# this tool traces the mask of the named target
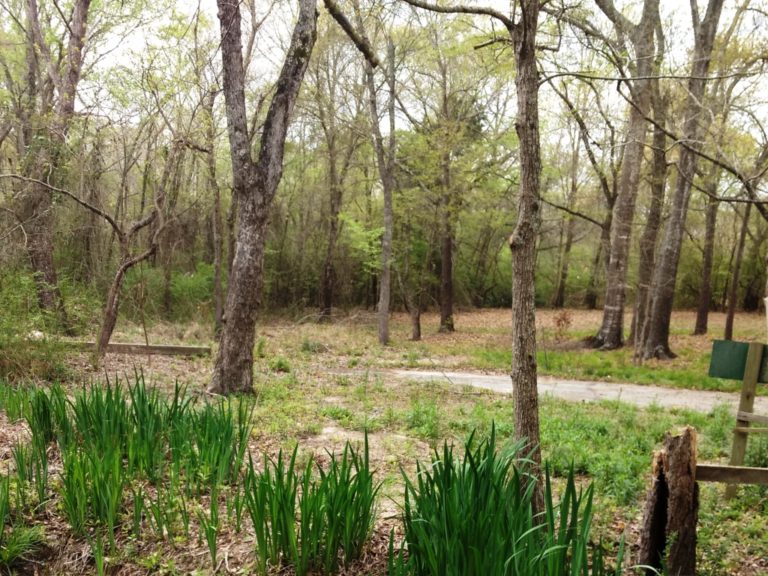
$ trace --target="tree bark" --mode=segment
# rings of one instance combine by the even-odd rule
[[[693,333],[695,335],[705,335],[708,330],[708,317],[712,296],[712,276],[717,216],[720,202],[714,198],[710,198],[707,203],[705,235],[702,266],[702,270],[695,327]],[[719,177],[715,177],[708,187],[709,191],[716,192]],[[719,176],[720,170],[716,167],[715,170]]]
[[[643,233],[640,240],[640,254],[638,270],[636,302],[632,322],[630,340],[635,344],[642,342],[648,313],[650,291],[651,287],[658,235],[661,224],[667,177],[666,145],[667,139],[666,135],[662,129],[666,122],[666,110],[667,104],[659,92],[658,82],[654,80],[654,86],[652,102],[654,118],[657,124],[653,131],[653,154],[650,179],[650,203]],[[637,356],[637,347],[634,352]]]
[[[28,149],[22,153],[26,156],[23,173],[27,177],[46,182],[57,177],[61,150],[65,143],[73,115],[78,83],[80,79],[90,0],[77,0],[72,9],[72,15],[67,27],[69,34],[65,57],[58,61],[54,61],[40,24],[36,0],[26,0],[27,35],[29,40],[27,59],[30,94],[28,115],[22,119],[27,125],[22,127]],[[23,189],[20,214],[28,223],[26,227],[28,238],[27,248],[31,267],[35,277],[39,304],[42,309],[56,315],[67,333],[72,332],[60,293],[54,259],[54,243],[53,238],[55,221],[51,196],[44,186],[34,183],[28,183]],[[42,83],[57,89],[58,97],[55,105],[51,111],[48,95],[40,98],[42,110],[33,110],[36,105],[34,96]],[[33,127],[34,117],[51,119],[44,129]],[[48,77],[46,83],[37,78],[41,64],[45,69]],[[35,131],[39,136],[39,141],[33,145]]]
[[[611,1],[601,0],[597,3],[613,22],[619,36],[629,33],[635,52],[635,62],[632,68],[632,97],[635,103],[630,109],[629,121],[623,154],[619,191],[613,211],[602,325],[594,341],[595,346],[605,350],[620,348],[624,343],[624,313],[627,288],[626,284],[632,228],[644,154],[647,125],[646,117],[650,111],[652,83],[649,79],[654,67],[655,53],[654,35],[656,24],[659,20],[659,0],[645,0],[641,22],[635,27],[615,10]]]
[[[218,394],[253,393],[253,352],[257,304],[263,277],[263,259],[267,230],[269,208],[281,178],[286,135],[291,114],[316,40],[317,14],[315,1],[300,0],[298,18],[263,128],[260,150],[256,162],[251,156],[245,102],[240,5],[233,0],[218,0],[223,67],[224,91],[233,175],[233,192],[238,198],[239,226],[224,315],[225,320],[211,382],[207,391]]]
[[[678,173],[670,214],[665,228],[660,257],[654,272],[648,331],[643,347],[643,358],[671,358],[675,356],[669,345],[670,325],[678,267],[692,184],[694,178],[697,161],[696,151],[700,146],[702,116],[701,103],[703,99],[713,46],[724,0],[709,0],[704,20],[699,21],[698,12],[693,14],[695,41],[690,78],[688,82],[688,96],[684,111],[684,138],[690,145],[681,148],[677,165]]]
[[[696,576],[696,528],[698,517],[699,492],[695,477],[696,465],[696,434],[693,428],[688,427],[678,436],[666,435],[662,450],[654,455],[653,470],[653,485],[647,497],[640,536],[638,564],[649,567],[644,571],[648,576],[658,574],[663,566],[665,573],[680,576]]]
[[[738,290],[742,264],[752,204],[748,202],[745,207],[733,269],[730,274],[731,282],[728,297],[728,304],[724,334],[724,340],[732,340],[734,319],[737,306]]]
[[[365,63],[365,75],[369,98],[369,110],[371,121],[371,132],[376,161],[383,192],[384,205],[383,210],[384,229],[382,239],[381,270],[379,280],[379,290],[377,310],[378,322],[378,340],[381,345],[387,345],[390,339],[389,330],[389,317],[391,297],[391,270],[393,230],[393,196],[396,185],[394,174],[395,150],[395,101],[396,97],[395,78],[395,47],[391,37],[388,41],[386,78],[388,87],[387,115],[389,132],[386,145],[380,128],[374,69],[369,58]],[[359,12],[359,7],[355,5],[360,34],[364,42],[368,43],[363,26],[362,18]]]
[[[509,241],[512,257],[512,362],[511,373],[515,420],[515,438],[526,442],[536,477],[540,478],[541,457],[537,378],[535,308],[535,277],[536,245],[540,224],[540,175],[541,171],[538,100],[538,75],[535,40],[539,9],[539,0],[523,0],[521,4],[521,18],[512,37],[515,49],[517,70],[515,81],[517,92],[517,116],[515,125],[520,147],[520,182],[517,223]],[[539,485],[535,500],[535,510],[543,510],[543,499]]]

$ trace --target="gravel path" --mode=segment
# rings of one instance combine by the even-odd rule
[[[732,393],[692,390],[613,382],[581,381],[542,376],[538,379],[539,395],[548,395],[576,402],[583,401],[618,400],[644,407],[655,405],[665,408],[685,408],[709,413],[717,405],[727,404],[736,410],[739,400],[739,393]],[[477,373],[407,370],[399,369],[388,371],[397,377],[410,380],[431,381],[446,381],[456,385],[475,387],[508,394],[512,392],[513,386],[509,376],[505,375],[493,375]],[[768,397],[757,397],[755,403],[755,412],[759,414],[768,414]]]

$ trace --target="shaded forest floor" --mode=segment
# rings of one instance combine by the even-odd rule
[[[395,315],[392,346],[383,349],[376,342],[375,316],[366,312],[349,313],[329,324],[318,325],[311,316],[299,320],[269,319],[259,329],[256,350],[256,400],[254,404],[254,429],[249,448],[255,457],[299,446],[301,454],[323,457],[327,450],[339,450],[347,440],[361,442],[365,429],[369,432],[372,463],[378,478],[384,482],[373,544],[360,563],[350,567],[348,574],[384,573],[386,565],[386,545],[390,529],[398,529],[403,487],[401,471],[414,472],[416,460],[425,461],[443,441],[460,443],[474,430],[486,435],[494,421],[502,441],[511,438],[513,413],[508,397],[464,386],[386,377],[380,370],[398,367],[437,370],[471,370],[505,374],[509,361],[509,312],[492,310],[456,314],[457,333],[437,334],[437,316],[425,314],[422,342],[408,342],[409,328],[406,315]],[[544,397],[541,404],[543,452],[556,479],[563,479],[571,465],[584,483],[593,482],[597,488],[594,539],[614,550],[621,536],[634,548],[652,451],[659,446],[666,431],[692,424],[699,432],[699,458],[708,461],[725,461],[730,450],[733,411],[723,406],[706,413],[655,406],[644,409],[618,402],[572,403]],[[732,391],[738,384],[705,378],[712,336],[691,337],[693,314],[676,313],[672,346],[681,356],[673,362],[635,365],[630,350],[601,353],[582,348],[580,342],[598,328],[600,313],[580,311],[539,312],[540,368],[543,373],[570,377]],[[744,487],[735,501],[725,504],[722,485],[704,484],[701,489],[698,573],[705,576],[754,576],[768,574],[768,490],[764,487]],[[109,558],[110,574],[161,574],[210,573],[207,548],[193,527],[192,537],[120,539],[117,553]],[[170,392],[177,380],[201,401],[211,366],[210,358],[180,358],[109,355],[102,369],[111,375],[143,371],[150,383]],[[70,537],[55,505],[47,507],[47,558],[33,565],[40,574],[95,573],[90,542]],[[232,530],[228,519],[217,537],[224,559],[219,573],[249,573],[254,561],[253,540]],[[210,343],[209,331],[195,325],[154,325],[146,332],[151,343]],[[27,433],[23,425],[0,421],[0,466],[11,466],[13,443]],[[85,355],[70,355],[68,363],[75,377],[65,385],[73,391],[85,381],[103,379],[103,371],[93,372]],[[761,315],[738,315],[735,338],[745,340],[764,338],[765,320]],[[751,439],[748,464],[768,467],[768,441]],[[141,327],[121,327],[114,341],[144,341]],[[724,320],[721,315],[712,315],[712,333],[720,334]]]

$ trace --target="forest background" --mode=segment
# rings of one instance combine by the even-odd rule
[[[2,154],[2,293],[4,330],[23,335],[34,329],[93,332],[120,266],[147,251],[146,258],[125,269],[120,310],[126,320],[205,320],[219,326],[236,231],[237,203],[232,201],[217,35],[212,7],[164,3],[101,4],[92,6],[77,77],[70,73],[68,43],[77,31],[61,17],[74,7],[41,4],[33,35],[23,1],[3,3],[0,147]],[[651,284],[653,248],[659,244],[675,207],[676,168],[685,140],[692,36],[688,6],[665,3],[651,27],[650,71],[645,75],[636,56],[641,7],[600,2],[564,9],[547,6],[540,28],[542,180],[541,230],[536,246],[536,306],[600,308],[607,299],[637,311]],[[511,302],[508,238],[515,223],[518,157],[511,49],[484,18],[436,15],[395,2],[359,7],[375,46],[395,46],[393,287],[392,304],[413,314],[433,307],[441,310],[441,330],[452,330],[453,307],[507,307]],[[381,260],[382,190],[376,164],[363,59],[331,18],[320,18],[319,37],[288,133],[283,180],[270,210],[261,309],[330,318],[334,308],[376,307]],[[765,41],[761,2],[740,2],[723,9],[694,145],[701,152],[680,226],[681,247],[673,297],[676,308],[699,308],[696,330],[705,330],[708,310],[758,309],[764,292],[766,224],[758,193],[766,158],[764,83]],[[245,3],[247,92],[253,135],[263,123],[276,67],[289,33],[291,5]],[[381,75],[374,85],[382,117],[386,112],[387,84]],[[614,348],[623,343],[606,332],[606,317],[597,342]],[[389,121],[382,118],[382,132],[389,137]]]

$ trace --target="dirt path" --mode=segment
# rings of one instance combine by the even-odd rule
[[[655,405],[665,408],[685,408],[709,413],[717,405],[727,404],[736,410],[739,400],[738,393],[715,392],[622,383],[570,380],[546,376],[540,376],[538,382],[540,395],[548,395],[576,402],[583,401],[618,400],[644,407]],[[477,373],[405,370],[389,370],[388,373],[403,379],[426,381],[434,380],[448,382],[460,386],[470,386],[489,390],[500,393],[510,394],[514,390],[509,376]],[[768,397],[758,397],[755,401],[755,413],[768,414]]]

